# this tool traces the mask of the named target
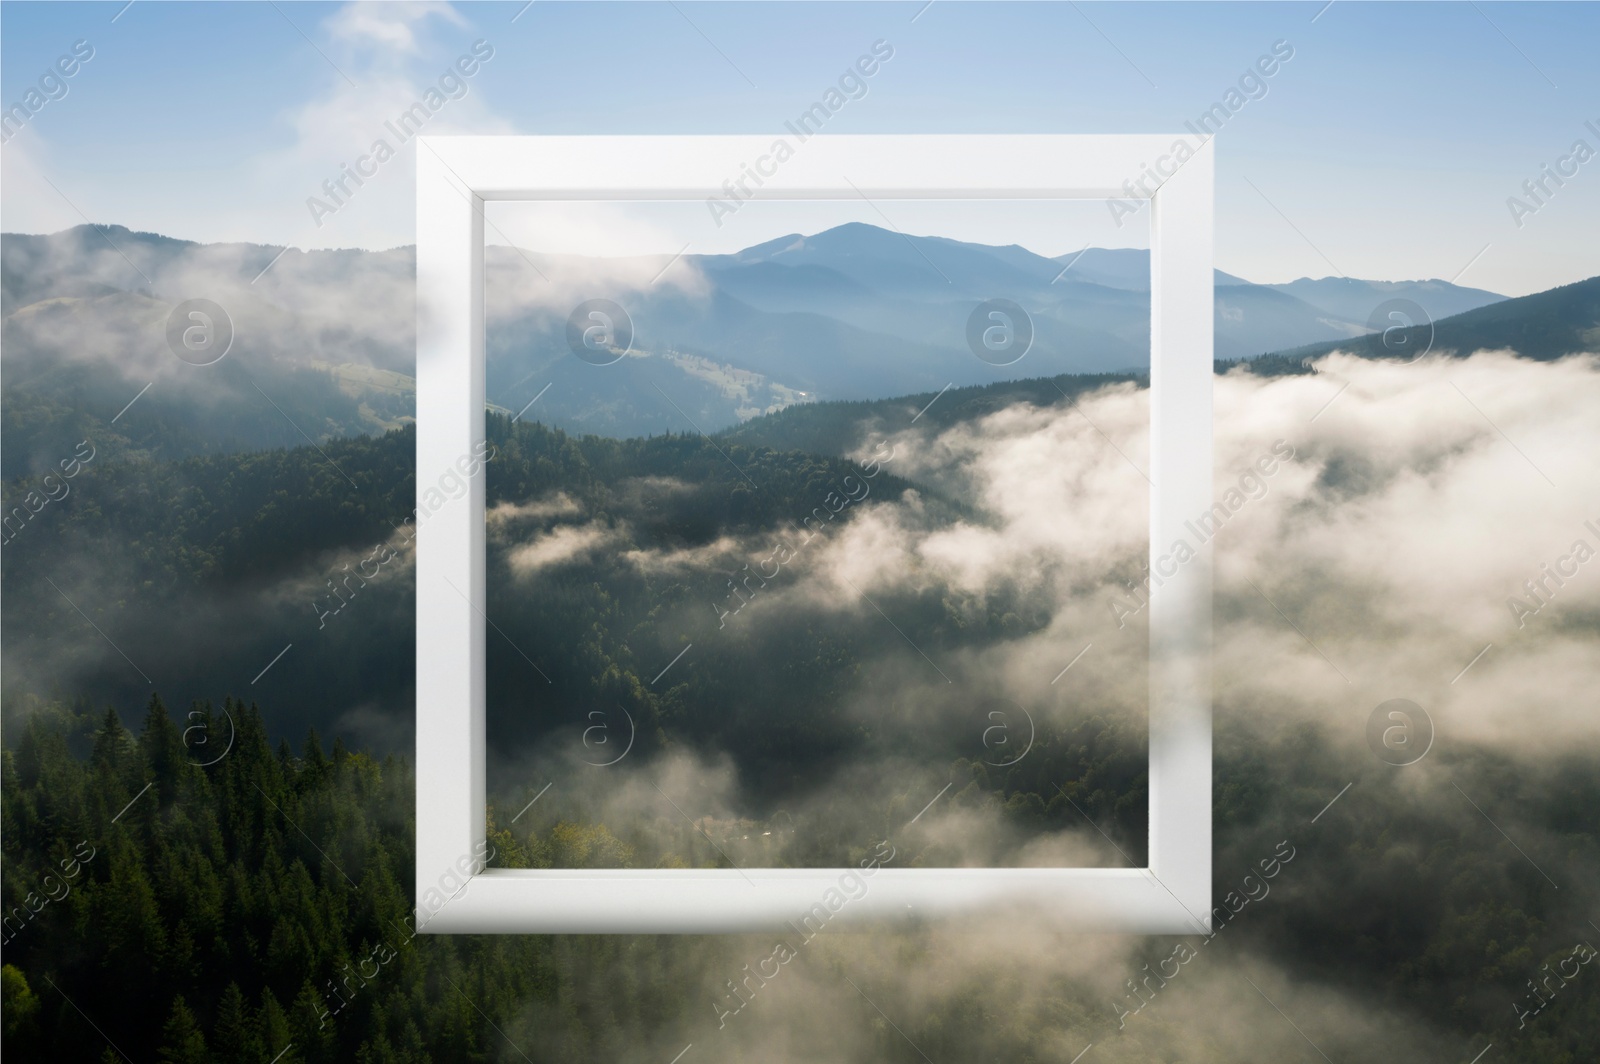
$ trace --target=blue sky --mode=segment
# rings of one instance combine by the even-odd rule
[[[1154,4],[762,3],[531,4],[384,5],[120,3],[0,4],[0,104],[14,106],[78,39],[95,52],[4,146],[0,222],[7,231],[50,232],[89,219],[201,241],[240,240],[305,247],[398,245],[412,242],[411,146],[407,145],[338,213],[315,226],[306,203],[479,38],[495,51],[430,123],[428,132],[607,133],[778,133],[880,39],[895,53],[830,123],[829,132],[1175,132],[1223,95],[1278,40],[1294,48],[1256,97],[1234,112],[1218,139],[1218,266],[1258,282],[1335,274],[1386,279],[1437,277],[1517,295],[1600,273],[1600,157],[1585,163],[1517,226],[1505,201],[1582,139],[1599,152],[1600,68],[1600,6],[1576,4]],[[1027,212],[895,213],[900,228],[1025,245],[1049,254],[1143,239],[1142,226],[1110,229],[1103,203],[1066,214],[1044,232]],[[742,246],[819,220],[776,208],[706,239]],[[642,233],[673,227],[638,214]]]

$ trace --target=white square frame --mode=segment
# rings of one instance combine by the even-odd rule
[[[486,829],[484,477],[471,477],[465,498],[427,517],[422,494],[485,440],[484,202],[490,200],[696,200],[724,195],[723,180],[771,149],[772,136],[477,136],[417,138],[417,267],[416,812],[417,929],[430,933],[707,933],[775,930],[809,910],[847,869],[523,870],[482,868]],[[1150,565],[1163,582],[1152,584],[1149,608],[1149,868],[879,868],[864,894],[839,913],[839,923],[954,916],[1014,903],[1047,906],[1056,927],[1153,934],[1189,934],[1210,928],[1212,844],[1211,545],[1167,577],[1168,545],[1185,538],[1184,520],[1210,508],[1212,488],[1213,264],[1213,154],[1208,140],[1151,194],[1128,181],[1170,161],[1179,135],[815,135],[755,192],[763,199],[1148,199],[1151,212]]]

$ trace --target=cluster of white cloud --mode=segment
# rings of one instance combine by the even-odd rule
[[[1433,358],[1405,367],[1336,355],[1320,361],[1315,374],[1268,378],[1234,371],[1216,385],[1217,498],[1279,440],[1291,441],[1295,457],[1280,464],[1266,493],[1231,518],[1216,537],[1216,695],[1219,714],[1269,714],[1274,721],[1316,721],[1342,746],[1359,753],[1369,712],[1386,698],[1411,697],[1434,717],[1444,742],[1489,743],[1532,757],[1555,750],[1600,750],[1600,725],[1584,699],[1600,682],[1600,567],[1579,567],[1533,623],[1520,627],[1507,601],[1600,517],[1600,365],[1591,355],[1542,364],[1497,351],[1463,359]],[[1042,728],[1065,726],[1091,706],[1142,713],[1144,641],[1138,624],[1119,629],[1114,603],[1142,573],[1147,528],[1147,392],[1120,384],[1082,398],[1081,409],[1016,405],[935,433],[912,425],[895,435],[895,472],[974,506],[972,518],[933,520],[921,493],[877,494],[750,602],[745,621],[783,625],[799,611],[871,616],[898,595],[936,589],[976,609],[999,590],[1047,598],[1049,624],[996,645],[948,652],[931,667],[872,664],[927,705],[931,727],[947,674],[966,688],[1038,709]],[[581,524],[541,531],[513,551],[514,568],[526,575],[629,535]],[[765,551],[770,537],[685,549],[630,548],[627,558],[642,567],[722,568]],[[928,814],[929,829],[994,858],[959,812]],[[1094,648],[1059,685],[1051,681],[1090,642]],[[863,717],[882,717],[871,698],[849,693]]]
[[[1217,498],[1278,439],[1294,446],[1263,497],[1231,519],[1216,539],[1219,701],[1270,702],[1332,723],[1404,694],[1436,707],[1461,740],[1594,746],[1600,726],[1577,695],[1600,681],[1595,622],[1600,608],[1600,571],[1578,566],[1536,624],[1521,627],[1509,602],[1549,559],[1570,553],[1600,510],[1600,367],[1590,355],[1543,364],[1492,351],[1462,359],[1435,358],[1407,367],[1337,355],[1320,361],[1316,375],[1263,378],[1240,371],[1218,379],[1216,397]],[[846,578],[870,594],[935,583],[979,595],[989,586],[1050,583],[1057,597],[1057,623],[1039,636],[1032,683],[1087,641],[1114,638],[1112,599],[1143,563],[1146,519],[1146,438],[1144,393],[1118,386],[1083,400],[1083,412],[1016,406],[930,437],[909,430],[895,442],[906,475],[965,490],[984,518],[931,529],[920,526],[914,499],[871,505],[839,535],[810,585],[818,602],[854,602],[841,583]],[[1450,681],[1490,642],[1496,647],[1472,669],[1471,682]]]
[[[1522,629],[1506,603],[1600,518],[1600,362],[1588,355],[1545,364],[1486,352],[1401,366],[1332,355],[1310,375],[1264,378],[1237,371],[1216,380],[1218,496],[1277,438],[1294,444],[1267,493],[1229,520],[1217,539],[1216,651],[1218,720],[1273,725],[1314,720],[1333,745],[1316,756],[1364,761],[1363,726],[1371,708],[1387,697],[1413,696],[1433,714],[1443,743],[1486,747],[1533,764],[1557,754],[1600,754],[1600,721],[1590,708],[1600,674],[1600,567],[1580,566]],[[1072,1061],[1091,1043],[1104,1061],[1286,1059],[1308,1052],[1307,1036],[1325,1053],[1410,1059],[1459,1052],[1463,1036],[1313,979],[1246,940],[1211,948],[1119,1033],[1114,1006],[1171,942],[1070,934],[1043,911],[988,911],[962,923],[832,938],[817,959],[752,1003],[759,1022],[717,1035],[712,1047],[772,1059],[876,1059],[909,1031],[958,1045],[959,1031],[938,1018],[978,1008],[985,1019],[971,1038],[1000,1060],[1032,1053]],[[974,518],[933,523],[918,493],[872,499],[783,586],[751,603],[752,625],[802,610],[869,611],[850,583],[885,603],[904,590],[939,586],[977,599],[1012,581],[1046,587],[1054,614],[1048,628],[943,668],[969,675],[986,669],[995,690],[1036,697],[1067,658],[1090,639],[1097,649],[1070,673],[1064,705],[1100,694],[1127,700],[1138,682],[1137,634],[1118,633],[1106,602],[1138,568],[1145,551],[1145,394],[1120,385],[1083,398],[1081,408],[1016,406],[937,432],[907,428],[896,435],[897,472],[974,503]],[[737,767],[724,756],[694,758],[678,752],[578,784],[581,802],[615,828],[642,809],[664,815],[654,784],[722,819],[743,816]],[[944,803],[927,811],[920,828],[981,861],[1115,863],[1092,831],[1020,838],[983,811]],[[770,944],[756,938],[697,943],[705,962],[706,1028],[713,1030],[723,967]],[[872,777],[908,779],[910,765],[854,765],[817,784],[846,794],[872,794]],[[1445,787],[1428,760],[1395,785]],[[878,1026],[879,1006],[907,1030]],[[1293,875],[1325,876],[1308,864]]]

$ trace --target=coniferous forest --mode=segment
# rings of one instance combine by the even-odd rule
[[[154,698],[134,731],[113,713],[39,705],[4,756],[5,926],[3,979],[5,1052],[10,1060],[365,1061],[633,1060],[698,1042],[727,1060],[758,1049],[784,1023],[782,993],[839,1013],[852,1025],[851,1059],[923,1059],[864,1004],[833,994],[819,1004],[812,985],[763,989],[744,1028],[717,1018],[734,1004],[723,983],[772,947],[760,936],[434,936],[411,931],[412,776],[404,758],[379,759],[309,735],[302,744],[272,743],[257,707],[231,701],[195,708],[179,720]],[[1272,763],[1316,748],[1317,735],[1300,731],[1264,748],[1237,735],[1223,737],[1234,753],[1218,764],[1219,898],[1252,870],[1251,856],[1289,855],[1262,896],[1205,938],[1154,939],[1136,953],[1153,968],[1188,949],[1200,964],[1235,964],[1253,952],[1293,961],[1306,978],[1368,996],[1376,1008],[1403,1006],[1421,1021],[1505,1041],[1507,1061],[1576,1063],[1591,1059],[1600,1001],[1572,951],[1594,902],[1593,882],[1568,881],[1557,902],[1535,872],[1508,865],[1471,827],[1378,800],[1319,836],[1306,788]],[[1082,977],[1059,973],[1027,993],[1014,983],[1031,969],[1026,960],[975,955],[971,970],[926,993],[945,1006],[908,1015],[922,995],[895,982],[906,966],[946,959],[952,946],[922,931],[841,936],[805,961],[807,980],[873,979],[875,1000],[930,1059],[1048,1060],[1063,1028],[1102,1036],[1106,1060],[1151,1060],[1191,1043],[1180,1004],[1166,1017],[1116,1019],[1136,1006]],[[1600,786],[1591,765],[1575,759],[1540,780],[1515,784],[1565,849],[1534,854],[1543,861],[1592,861]],[[617,840],[595,825],[564,824],[542,834],[493,829],[489,842],[516,864],[579,866],[616,860]],[[219,737],[224,713],[237,725],[231,752],[206,768],[195,764],[193,727]],[[1494,999],[1528,1004],[1527,976],[1549,980],[1545,1013],[1519,1028],[1515,1012]],[[1507,766],[1485,757],[1457,768],[1468,787],[1506,783]],[[1382,789],[1375,772],[1355,785]]]

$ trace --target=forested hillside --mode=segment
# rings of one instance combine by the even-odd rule
[[[966,726],[926,727],[935,716],[965,713],[994,692],[965,677],[931,702],[879,661],[925,670],[928,658],[980,652],[1042,629],[1050,615],[1036,588],[1009,585],[980,600],[935,585],[876,598],[876,611],[839,619],[814,606],[794,605],[760,626],[730,617],[763,580],[745,575],[736,595],[729,576],[775,535],[795,539],[802,519],[821,536],[817,513],[834,523],[824,499],[915,497],[919,518],[938,527],[971,509],[894,474],[892,458],[868,473],[845,458],[681,435],[626,440],[582,437],[490,414],[487,483],[491,518],[489,615],[499,636],[488,645],[491,748],[495,765],[514,766],[541,744],[568,743],[595,712],[627,715],[640,761],[669,751],[732,755],[741,770],[740,805],[759,818],[787,811],[779,863],[834,864],[839,849],[907,799],[898,783],[874,797],[829,787],[823,804],[803,811],[797,804],[824,776],[869,759],[893,759],[938,792],[948,760],[983,753]],[[377,437],[247,455],[215,455],[173,463],[89,461],[70,482],[70,492],[21,524],[2,561],[13,608],[5,616],[9,708],[29,694],[125,702],[151,686],[185,700],[248,686],[274,700],[270,729],[279,735],[338,718],[328,707],[405,704],[412,678],[412,428]],[[1108,698],[1083,704],[1082,717],[1068,732],[1041,731],[1025,764],[984,766],[998,789],[1028,805],[1029,828],[1067,828],[1078,814],[1044,780],[1068,781],[1081,805],[1126,832],[1128,855],[1143,854],[1144,752],[1139,712]],[[541,568],[532,594],[525,559],[529,545],[576,535],[605,546]],[[696,842],[677,826],[631,842],[692,861]],[[375,715],[383,748],[403,748],[410,721],[386,708]],[[532,819],[593,814],[558,791]],[[700,651],[664,685],[650,681],[692,642]],[[793,571],[824,548],[797,546],[799,555],[773,587],[795,583]],[[104,638],[115,650],[84,667],[85,640]],[[846,507],[823,539],[837,540],[859,509]],[[7,505],[30,512],[20,501],[34,484],[12,483]],[[449,505],[465,484],[452,472],[440,497]],[[694,557],[675,566],[640,564],[645,557]],[[858,701],[876,706],[867,721],[850,707]],[[936,848],[921,855],[930,862],[956,858]]]
[[[1460,564],[1420,597],[1367,553],[1362,536],[1310,536],[1359,507],[1383,552],[1437,506],[1525,489],[1533,471],[1474,462],[1508,447],[1464,402],[1439,414],[1422,365],[1358,433],[1368,400],[1308,375],[1219,378],[1219,478],[1234,485],[1278,429],[1237,411],[1280,413],[1299,453],[1253,493],[1219,565],[1213,936],[1147,938],[1062,934],[1047,913],[988,912],[970,927],[918,925],[823,937],[732,1020],[729,981],[773,949],[771,936],[412,936],[412,740],[414,431],[245,455],[83,458],[65,494],[29,477],[8,482],[5,550],[4,977],[5,1051],[20,1060],[639,1062],[1060,1060],[1211,1063],[1316,1059],[1297,1029],[1332,1060],[1441,1060],[1581,1064],[1599,1047],[1600,765],[1588,743],[1582,690],[1529,691],[1514,684],[1578,674],[1595,636],[1580,579],[1522,636],[1494,630],[1492,652],[1450,630],[1433,706],[1440,734],[1424,762],[1399,770],[1374,758],[1359,737],[1373,703],[1438,670],[1426,625],[1395,623],[1410,603],[1440,625],[1484,597],[1504,627],[1500,587]],[[886,839],[899,867],[1011,862],[1142,865],[1147,823],[1141,644],[1105,608],[1138,573],[1118,567],[1143,544],[1106,531],[1142,526],[1140,380],[1064,378],[788,411],[718,436],[580,437],[495,415],[488,419],[489,638],[491,865],[538,868],[841,864]],[[1479,357],[1442,370],[1474,397],[1588,395],[1587,366]],[[1583,483],[1532,430],[1548,421],[1587,455],[1581,402],[1493,408],[1496,420],[1563,483]],[[624,711],[635,731],[622,765],[582,764],[594,713]],[[1031,716],[1028,756],[1014,762],[985,740],[998,694]],[[423,469],[445,507],[460,501],[464,474]],[[1443,498],[1384,495],[1424,468]],[[1412,671],[1384,674],[1373,663],[1387,642]],[[1033,535],[1051,564],[1000,550]],[[1529,720],[1513,742],[1494,728]]]
[[[1373,768],[1353,781],[1351,795],[1313,823],[1335,777],[1313,732],[1218,736],[1216,896],[1235,895],[1211,940],[1191,936],[1130,941],[1132,961],[1086,971],[1075,953],[1100,951],[1097,936],[1061,938],[1041,956],[1035,931],[997,926],[959,947],[929,928],[821,937],[791,976],[761,993],[753,1017],[718,1026],[732,1001],[723,982],[772,949],[770,936],[414,936],[412,915],[413,777],[407,760],[380,759],[311,737],[295,748],[269,740],[260,712],[230,699],[174,718],[153,699],[136,735],[111,713],[37,705],[4,751],[4,1051],[14,1061],[335,1062],[668,1060],[692,1044],[697,1061],[731,1061],[760,1055],[773,1038],[803,1039],[833,1060],[1054,1060],[1053,1046],[1094,1042],[1096,1059],[1122,1062],[1299,1060],[1288,1043],[1276,1043],[1265,1005],[1253,1020],[1258,1039],[1284,1045],[1290,1056],[1226,1049],[1194,1014],[1200,985],[1223,987],[1231,1014],[1255,1000],[1240,971],[1263,981],[1262,966],[1281,966],[1306,991],[1371,1014],[1330,1041],[1325,1021],[1312,1029],[1335,1060],[1465,1059],[1492,1041],[1497,1059],[1518,1064],[1580,1064],[1593,1059],[1600,1031],[1600,981],[1595,966],[1572,960],[1575,943],[1600,943],[1585,917],[1593,916],[1600,785],[1592,760],[1556,762],[1542,779],[1509,780],[1510,766],[1492,753],[1451,761],[1452,772],[1468,792],[1510,788],[1559,843],[1529,844],[1530,857],[1562,878],[1558,891],[1493,835],[1470,809],[1441,814],[1437,783],[1418,796],[1395,789],[1392,772]],[[645,863],[602,825],[569,823],[531,832],[526,823],[490,833],[499,863],[541,867]],[[1208,974],[1173,978],[1144,1011],[1120,982],[1185,943]],[[1239,883],[1264,856],[1292,854],[1266,886]],[[954,801],[971,804],[999,800],[970,775]],[[1549,1005],[1520,1024],[1514,1004],[1535,1008],[1527,983],[1541,982]],[[937,959],[937,978],[905,979]],[[893,1021],[853,995],[847,976]]]
[[[571,1044],[588,1054],[663,1011],[687,959],[669,947],[651,957],[648,975],[585,1021],[560,1008],[573,979],[595,979],[619,958],[613,943],[513,936],[496,939],[416,936],[411,914],[414,780],[406,762],[351,753],[336,741],[330,757],[313,735],[295,754],[284,743],[274,752],[255,708],[231,702],[183,720],[184,728],[205,727],[213,742],[203,758],[157,700],[152,702],[140,735],[129,734],[109,712],[95,726],[60,709],[38,711],[5,761],[5,1055],[12,1060],[160,1060],[180,1062],[412,1062],[500,1060],[506,1044],[494,1023],[506,1024],[515,1040],[548,1060],[554,1032],[512,1022],[524,1002],[543,999]],[[207,769],[192,763],[213,758],[230,737],[232,750]],[[68,750],[75,743],[89,748],[81,760]]]
[[[798,405],[752,420],[718,434],[718,438],[747,445],[801,450],[825,454],[844,454],[860,449],[873,429],[925,420],[930,428],[943,428],[975,419],[1020,402],[1046,408],[1071,404],[1077,397],[1116,383],[1148,384],[1147,376],[1127,373],[1121,374],[1069,374],[963,387],[872,401],[833,401]]]
[[[1600,347],[1600,276],[1523,297],[1512,298],[1431,322],[1393,330],[1384,344],[1384,334],[1372,334],[1346,341],[1311,344],[1275,353],[1273,357],[1298,362],[1342,350],[1366,357],[1393,358],[1403,351],[1407,359],[1430,346],[1434,353],[1460,356],[1482,349],[1512,349],[1525,358],[1551,360]]]

